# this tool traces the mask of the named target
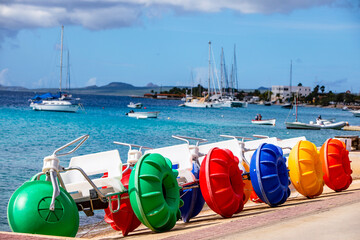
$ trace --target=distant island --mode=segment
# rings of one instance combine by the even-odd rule
[[[153,83],[149,83],[145,86],[141,87],[134,86],[130,84],[122,82],[112,82],[108,84],[103,86],[92,85],[80,88],[74,88],[70,89],[71,93],[74,94],[102,95],[123,96],[143,96],[147,93],[157,93],[168,92],[172,89],[176,88],[181,89],[190,89],[190,86],[159,86]],[[0,84],[0,91],[18,91],[39,93],[52,92],[58,92],[59,88],[45,88],[29,89],[24,87],[18,86],[4,86]],[[250,92],[256,90],[263,92],[269,88],[261,87],[257,89],[243,89],[242,91],[246,92]]]

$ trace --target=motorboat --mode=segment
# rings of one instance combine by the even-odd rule
[[[293,104],[291,103],[287,103],[281,106],[282,108],[291,109],[293,108]]]
[[[289,129],[296,129],[313,130],[320,130],[321,128],[321,126],[313,123],[304,123],[296,121],[294,122],[285,122],[286,128]]]
[[[355,110],[357,111],[351,111],[355,117],[360,117],[360,110]]]
[[[251,123],[257,125],[271,125],[275,126],[276,120],[277,119],[265,119],[261,120],[251,120]]]
[[[339,130],[343,128],[347,123],[343,121],[338,122],[334,122],[334,120],[318,119],[316,121],[316,125],[318,125],[323,129],[335,129]]]
[[[200,108],[220,108],[222,107],[222,103],[218,101],[207,101],[207,97],[203,97],[205,98],[197,99],[193,99],[190,101],[186,102],[183,104],[185,107]]]
[[[286,122],[286,128],[289,129],[306,129],[313,130],[328,129],[332,129],[339,130],[343,128],[347,123],[343,121],[338,122],[330,121],[332,120],[321,119],[317,119],[316,122],[310,121],[309,123],[293,122]]]
[[[142,103],[136,103],[130,102],[127,106],[127,107],[132,108],[138,109],[142,107],[143,106]]]
[[[138,112],[130,111],[132,112],[126,113],[127,116],[139,119],[153,118],[157,118],[160,112],[159,111],[147,112]]]
[[[295,98],[295,122],[287,122],[286,120],[285,124],[287,129],[301,129],[310,130],[331,129],[336,129],[338,130],[343,128],[347,123],[343,121],[339,122],[335,122],[334,118],[330,120],[322,119],[320,115],[315,122],[311,121],[308,123],[299,122],[298,119],[298,104],[296,96]]]
[[[271,106],[273,104],[269,101],[265,101],[267,102],[264,102],[264,106]]]

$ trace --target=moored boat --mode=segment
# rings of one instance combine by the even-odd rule
[[[125,114],[129,116],[130,117],[131,117],[139,119],[153,118],[157,118],[159,113],[161,112],[157,111],[154,111],[152,112],[130,112]]]
[[[360,117],[360,110],[356,110],[358,111],[351,111],[355,117]]]
[[[337,122],[327,120],[323,119],[317,119],[316,124],[317,125],[318,125],[323,129],[335,129],[339,130],[343,128],[347,123],[343,121]]]
[[[287,103],[283,105],[280,107],[288,109],[292,109],[293,107],[292,103]]]
[[[79,106],[79,105],[72,102],[68,100],[64,100],[60,98],[61,99],[54,99],[43,100],[39,102],[32,102],[30,105],[30,106],[33,110],[40,111],[47,111],[66,112],[75,112],[78,110]]]
[[[62,89],[62,74],[63,52],[63,38],[64,26],[62,26],[61,35],[61,47],[60,68],[60,72],[59,91],[57,94],[47,93],[41,95],[37,95],[30,99],[30,106],[33,110],[40,111],[46,111],[67,112],[76,112],[80,106],[80,103],[78,102],[79,98],[73,99],[71,94],[63,92]],[[69,52],[68,57],[67,63],[68,67],[68,77],[69,89],[70,87],[69,62]]]
[[[343,121],[337,122],[332,122],[325,120],[317,120],[317,122],[315,123],[311,121],[309,122],[311,123],[293,122],[286,122],[286,128],[289,129],[306,129],[313,130],[328,129],[332,129],[339,130],[343,128],[347,123]]]
[[[126,106],[130,108],[134,108],[138,109],[142,107],[143,106],[142,103],[135,103],[131,102]]]
[[[289,129],[297,129],[314,130],[320,130],[321,128],[321,126],[316,124],[304,123],[296,121],[297,122],[285,122],[286,128]]]
[[[275,126],[276,120],[277,119],[264,119],[262,120],[251,120],[252,125],[253,124],[260,125],[271,125]]]

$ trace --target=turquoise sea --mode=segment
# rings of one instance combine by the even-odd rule
[[[287,130],[284,123],[286,118],[294,120],[294,116],[290,114],[288,109],[283,109],[279,106],[265,106],[251,105],[247,108],[229,109],[196,109],[177,107],[182,101],[172,100],[161,100],[112,96],[75,96],[81,98],[86,112],[71,113],[37,112],[30,109],[28,99],[32,97],[34,93],[22,92],[0,92],[0,217],[0,231],[9,231],[6,215],[7,203],[12,193],[24,182],[41,170],[43,158],[51,154],[57,148],[84,134],[90,134],[89,140],[74,154],[60,158],[61,166],[67,166],[71,157],[96,152],[115,149],[119,149],[122,159],[126,162],[127,148],[112,144],[113,141],[132,143],[155,148],[175,144],[181,144],[179,140],[171,138],[173,134],[205,138],[212,142],[223,140],[219,134],[224,134],[250,137],[254,134],[258,134],[286,138],[304,136],[318,146],[322,145],[326,139],[339,135],[356,135],[360,132],[348,132],[337,130],[322,130],[318,131],[300,130]],[[315,119],[319,114],[325,119],[334,118],[338,121],[347,121],[351,125],[360,125],[360,118],[355,118],[352,113],[338,109],[329,109],[309,107],[299,107],[299,121],[307,122]],[[141,101],[149,111],[161,111],[158,119],[131,119],[124,114],[130,110],[125,106],[131,101],[136,102]],[[265,118],[276,118],[276,126],[253,126],[250,122],[258,112]],[[92,218],[81,215],[81,225],[100,220],[102,216],[102,211]]]

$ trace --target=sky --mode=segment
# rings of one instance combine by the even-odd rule
[[[21,86],[29,88],[55,88],[59,87],[61,25],[64,25],[63,82],[69,65],[72,88],[83,87],[93,85],[102,86],[112,82],[123,82],[138,86],[144,86],[151,82],[160,86],[187,86],[199,84],[207,86],[209,41],[211,41],[212,56],[211,63],[220,74],[220,54],[223,47],[226,66],[230,71],[236,44],[238,87],[244,89],[282,85],[289,85],[290,73],[290,64],[292,60],[292,85],[301,83],[312,88],[318,85],[325,85],[325,91],[342,92],[348,90],[354,93],[360,93],[360,0],[217,0],[101,0],[0,0],[0,84],[6,86]],[[67,55],[69,51],[69,64],[67,64]]]

